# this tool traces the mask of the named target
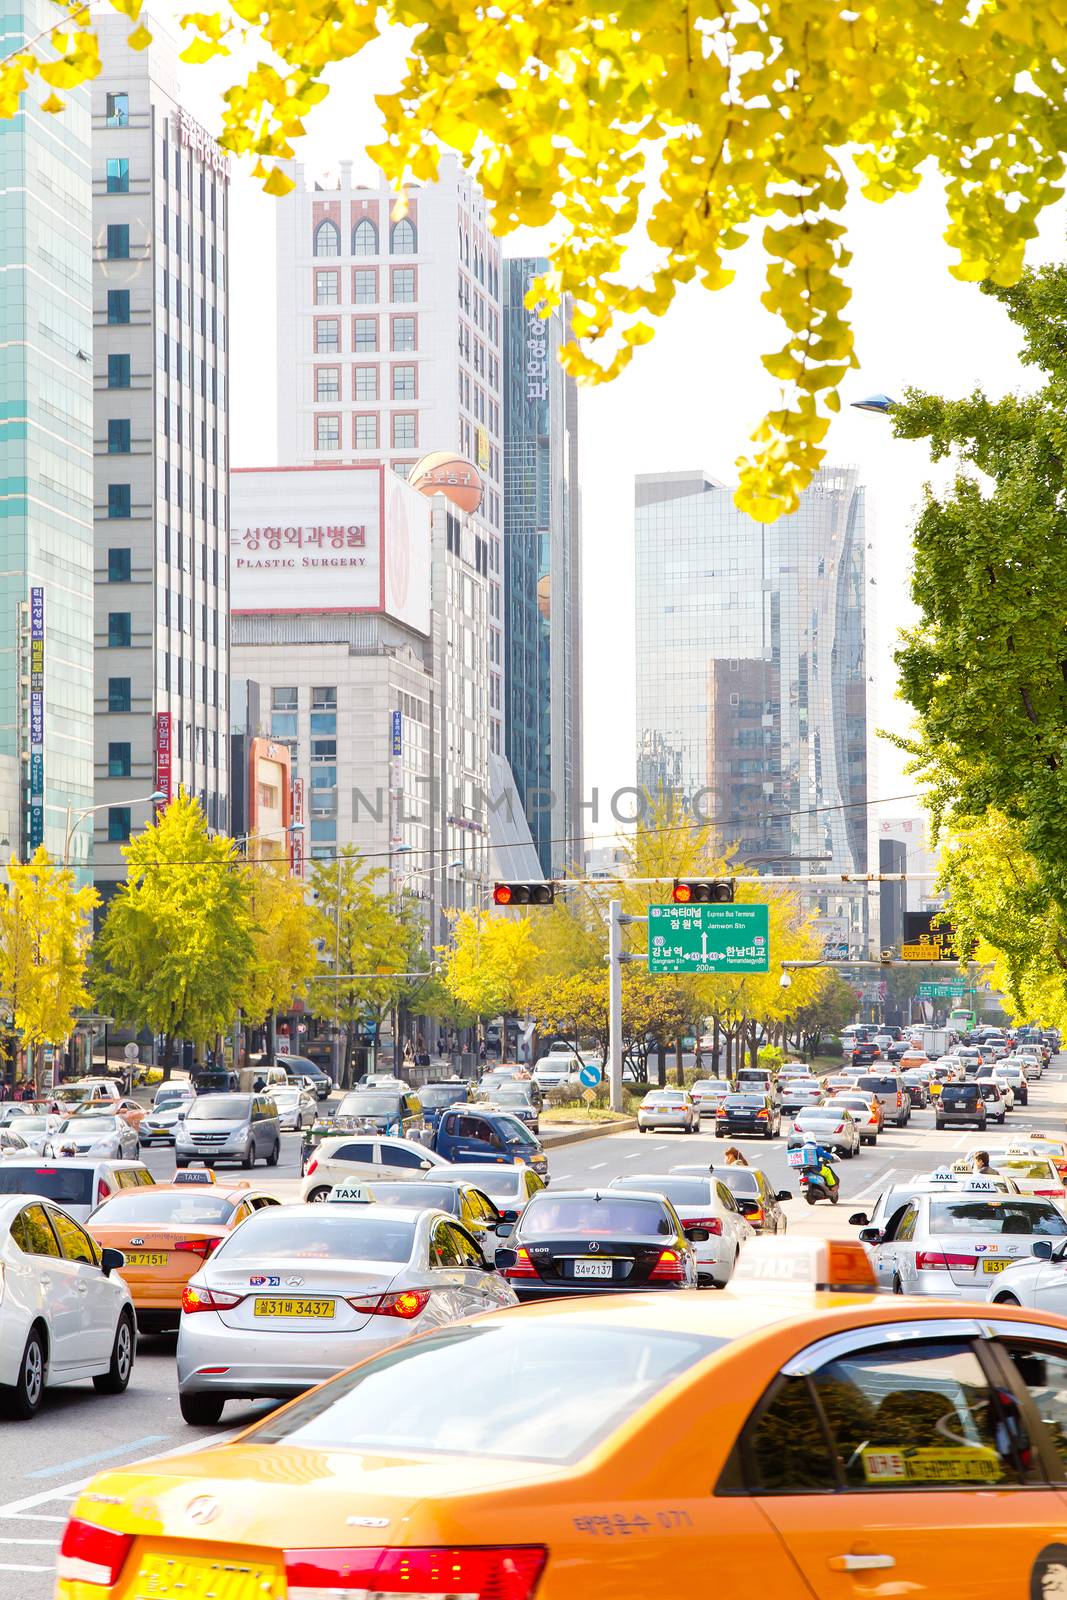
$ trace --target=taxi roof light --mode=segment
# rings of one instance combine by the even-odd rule
[[[801,1290],[864,1294],[878,1292],[878,1286],[869,1257],[862,1244],[849,1241],[811,1238],[784,1238],[771,1235],[758,1235],[743,1243],[730,1285],[731,1289],[764,1291],[768,1285]]]
[[[213,1184],[217,1182],[216,1175],[212,1169],[203,1168],[190,1168],[177,1170],[171,1181],[176,1185],[200,1185]]]
[[[463,1600],[527,1600],[534,1592],[548,1554],[545,1546],[462,1548],[356,1548],[291,1550],[284,1553],[289,1600],[323,1600],[349,1591],[371,1593],[377,1596],[405,1595],[417,1600],[423,1597],[463,1596]]]

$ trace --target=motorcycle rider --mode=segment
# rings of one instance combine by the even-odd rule
[[[816,1141],[812,1140],[805,1143],[802,1147],[802,1172],[818,1178],[825,1186],[828,1191],[838,1186],[839,1180],[831,1164],[834,1152]]]

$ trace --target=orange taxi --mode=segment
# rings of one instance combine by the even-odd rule
[[[120,1274],[129,1287],[141,1334],[179,1327],[182,1293],[188,1281],[232,1229],[257,1209],[279,1203],[274,1197],[252,1189],[247,1181],[224,1185],[202,1180],[210,1174],[197,1172],[198,1182],[185,1181],[121,1191],[102,1203],[87,1220],[85,1227],[100,1246],[121,1249],[126,1260]]]
[[[285,1406],[230,1443],[103,1472],[75,1500],[57,1561],[57,1600],[135,1600],[141,1596],[225,1594],[227,1600],[339,1600],[370,1595],[505,1600],[672,1600],[685,1595],[740,1600],[758,1587],[774,1600],[851,1600],[892,1595],[914,1600],[1005,1600],[1049,1593],[1044,1575],[1067,1560],[1067,1319],[1017,1308],[880,1296],[860,1244],[759,1237],[748,1242],[727,1290],[542,1303],[488,1314],[394,1346]]]

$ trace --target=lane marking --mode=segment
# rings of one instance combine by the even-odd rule
[[[32,1481],[61,1475],[72,1469],[89,1465],[98,1461],[104,1461],[164,1441],[167,1436],[161,1435],[149,1435],[63,1462],[58,1465],[34,1471],[25,1475],[28,1480]]]
[[[590,1165],[589,1171],[595,1170],[599,1170],[607,1166],[607,1162],[601,1162]]]
[[[38,1513],[12,1514],[14,1520],[47,1523],[65,1524],[68,1519],[62,1516]]]
[[[29,1573],[52,1573],[55,1569],[54,1564],[44,1567],[40,1566],[0,1563],[0,1571],[7,1571]]]
[[[55,1548],[55,1541],[42,1539],[12,1538],[8,1537],[4,1542],[8,1545],[31,1546],[41,1546],[51,1548]]]

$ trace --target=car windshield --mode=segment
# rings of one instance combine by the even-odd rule
[[[157,1109],[177,1103],[190,1097],[188,1093],[179,1089],[172,1090],[162,1090],[157,1093],[154,1104]]]
[[[466,1175],[467,1180],[475,1184],[494,1200],[513,1200],[525,1198],[524,1171],[518,1168],[496,1167],[487,1165],[470,1170]]]
[[[518,1119],[505,1114],[498,1116],[495,1120],[495,1126],[509,1143],[530,1147],[536,1147],[538,1141]]]
[[[5,1119],[5,1124],[11,1131],[23,1134],[30,1132],[47,1131],[54,1124],[54,1119],[47,1115],[37,1115],[13,1119]]]
[[[289,1207],[275,1207],[257,1212],[214,1253],[211,1261],[242,1259],[258,1261],[279,1257],[369,1260],[402,1263],[410,1259],[415,1227],[414,1221],[373,1214],[375,1209],[364,1205],[326,1204],[299,1211]]]
[[[734,1167],[725,1167],[714,1175],[727,1186],[732,1193],[745,1196],[759,1193],[759,1184],[756,1174],[753,1170]]]
[[[969,1201],[958,1200],[933,1202],[930,1208],[930,1233],[970,1233],[1004,1235],[1038,1235],[1044,1237],[1067,1237],[1067,1221],[1051,1202],[1013,1200]]]
[[[460,1207],[459,1190],[453,1185],[409,1182],[385,1182],[375,1181],[371,1187],[375,1201],[380,1203],[440,1209],[451,1214],[458,1214]]]
[[[234,1120],[248,1118],[251,1108],[251,1102],[247,1096],[231,1095],[211,1095],[199,1097],[194,1101],[187,1114],[186,1121]]]
[[[467,1096],[467,1084],[448,1085],[444,1084],[431,1084],[420,1089],[419,1096],[425,1109],[443,1109],[466,1100]]]
[[[601,1197],[539,1194],[528,1205],[519,1226],[523,1239],[556,1235],[579,1236],[594,1235],[600,1237],[615,1235],[651,1237],[671,1234],[674,1230],[673,1223],[660,1203],[651,1200],[621,1199],[605,1195]]]
[[[73,1168],[65,1164],[61,1167],[14,1167],[8,1163],[0,1166],[0,1194],[37,1194],[63,1204],[89,1205],[93,1197],[92,1170],[88,1168]]]
[[[298,1088],[279,1087],[271,1089],[271,1096],[278,1105],[286,1105],[299,1102],[302,1091]]]
[[[159,1187],[146,1186],[119,1193],[106,1200],[93,1214],[93,1222],[105,1225],[144,1224],[167,1224],[190,1226],[228,1222],[238,1203],[231,1199],[192,1189],[170,1190]]]
[[[245,1436],[250,1442],[328,1451],[348,1449],[388,1456],[454,1454],[564,1463],[578,1460],[677,1377],[703,1361],[726,1341],[704,1335],[576,1323],[568,1318],[558,1322],[510,1320],[459,1325],[393,1348],[307,1395]],[[563,1409],[567,1417],[566,1429],[558,1425]]]
[[[379,1091],[358,1091],[343,1097],[337,1114],[347,1116],[371,1116],[396,1115],[401,1106],[399,1092]]]
[[[102,1136],[116,1131],[117,1119],[113,1116],[80,1115],[63,1120],[56,1133],[71,1132],[80,1136]]]
[[[710,1198],[710,1180],[651,1175],[645,1176],[638,1175],[614,1180],[611,1186],[613,1190],[627,1192],[645,1192],[664,1195],[676,1206],[708,1205]]]
[[[1057,1171],[1047,1159],[1004,1158],[996,1158],[995,1164],[999,1170],[1017,1179],[1031,1180],[1046,1179],[1053,1182],[1059,1183]]]

